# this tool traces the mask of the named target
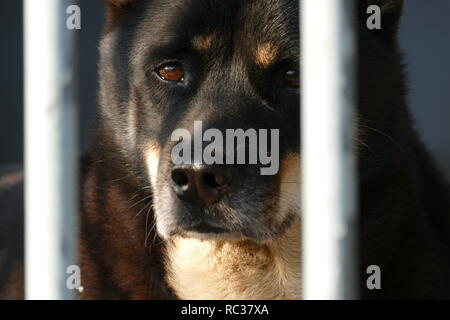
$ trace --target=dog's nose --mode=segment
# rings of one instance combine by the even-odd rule
[[[172,171],[171,175],[173,188],[178,197],[184,201],[192,203],[212,204],[220,199],[226,186],[228,185],[229,181],[226,172],[224,168],[216,168],[204,167],[196,168],[189,166],[184,166],[182,167],[175,167]]]

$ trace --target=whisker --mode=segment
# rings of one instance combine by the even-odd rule
[[[150,196],[145,197],[132,205],[132,206],[127,209],[130,209],[134,207],[140,203],[141,203],[153,197],[151,196],[153,195],[148,195]]]
[[[393,143],[400,149],[402,149],[401,145],[394,139],[391,136],[384,132],[372,127],[366,125],[360,124],[358,125],[361,127],[363,127],[373,131],[374,132],[378,133],[383,136],[387,138]]]
[[[369,150],[374,154],[376,154],[376,153],[369,145],[362,141],[359,140],[356,142],[365,147]]]
[[[148,227],[148,223],[149,215],[151,211],[151,207],[149,207],[149,208],[146,215],[145,230],[145,232],[144,237],[145,235],[144,247],[147,247],[148,243],[147,244],[148,237],[147,233]]]
[[[135,216],[134,218],[137,218],[145,209],[149,208],[151,210],[153,208],[153,204],[150,202],[142,208]]]

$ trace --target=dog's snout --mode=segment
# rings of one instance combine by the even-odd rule
[[[222,195],[224,190],[229,183],[229,178],[224,168],[218,168],[202,167],[198,168],[191,166],[185,166],[181,167],[175,167],[172,171],[171,175],[172,181],[172,186],[175,192],[181,200],[192,203],[211,204],[219,200]]]

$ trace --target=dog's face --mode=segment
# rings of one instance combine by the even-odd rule
[[[281,235],[299,213],[300,171],[299,45],[298,14],[298,0],[230,0],[224,1],[202,0],[109,0],[109,24],[101,43],[101,114],[103,131],[111,130],[120,156],[139,179],[136,189],[151,186],[158,233],[165,238],[175,235],[205,239],[250,239],[264,241]],[[267,175],[261,173],[267,163],[249,161],[251,152],[256,152],[249,143],[245,144],[245,164],[207,164],[196,161],[189,163],[174,161],[173,152],[180,142],[172,137],[178,129],[183,129],[193,137],[212,128],[226,136],[226,129],[254,129],[258,133],[262,130],[278,130],[278,140],[258,135],[257,141],[269,139],[266,155],[276,152],[276,170]],[[228,155],[233,149],[225,148],[226,141],[213,152]],[[368,109],[372,102],[368,101],[360,110]],[[203,153],[209,144],[204,142],[200,147]],[[196,121],[202,124],[200,131],[195,126]],[[384,41],[372,41],[381,47]],[[377,76],[369,70],[367,74],[371,77]],[[192,155],[197,151],[192,142]],[[360,90],[372,90],[363,85]]]

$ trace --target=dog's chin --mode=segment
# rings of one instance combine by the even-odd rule
[[[235,242],[247,240],[249,239],[243,235],[243,234],[235,232],[231,233],[226,232],[220,233],[206,233],[194,231],[181,230],[181,231],[176,233],[175,235],[183,238],[191,239],[195,239],[203,241],[237,241]]]
[[[248,239],[243,233],[226,229],[222,226],[210,224],[203,222],[188,226],[184,225],[179,225],[175,228],[170,231],[168,237],[177,237],[209,241],[240,241]]]
[[[257,234],[250,234],[244,230],[240,231],[231,231],[213,227],[209,226],[201,226],[199,227],[178,227],[169,232],[162,235],[163,239],[169,239],[173,237],[178,237],[188,239],[194,239],[204,241],[222,241],[233,242],[250,241],[256,243],[266,243],[272,241],[282,234],[274,233],[264,233],[264,236]]]
[[[298,215],[292,210],[288,211],[282,219],[278,219],[281,221],[273,225],[266,225],[256,222],[252,224],[239,226],[224,222],[214,221],[211,219],[197,219],[193,221],[193,219],[183,222],[178,220],[175,216],[169,215],[158,216],[158,208],[156,208],[156,228],[157,232],[162,239],[167,240],[174,237],[207,241],[227,241],[232,242],[249,241],[257,243],[266,243],[275,240],[284,234],[289,227],[293,224],[295,219]]]
[[[195,239],[203,241],[225,241],[232,242],[249,241],[262,244],[270,242],[284,235],[286,232],[294,222],[296,215],[287,216],[282,225],[275,228],[273,226],[264,228],[258,232],[251,231],[251,228],[244,228],[241,230],[229,230],[217,225],[213,225],[202,223],[188,226],[182,225],[157,225],[157,229],[158,233],[163,239],[167,240],[173,237],[178,237],[188,239]]]

